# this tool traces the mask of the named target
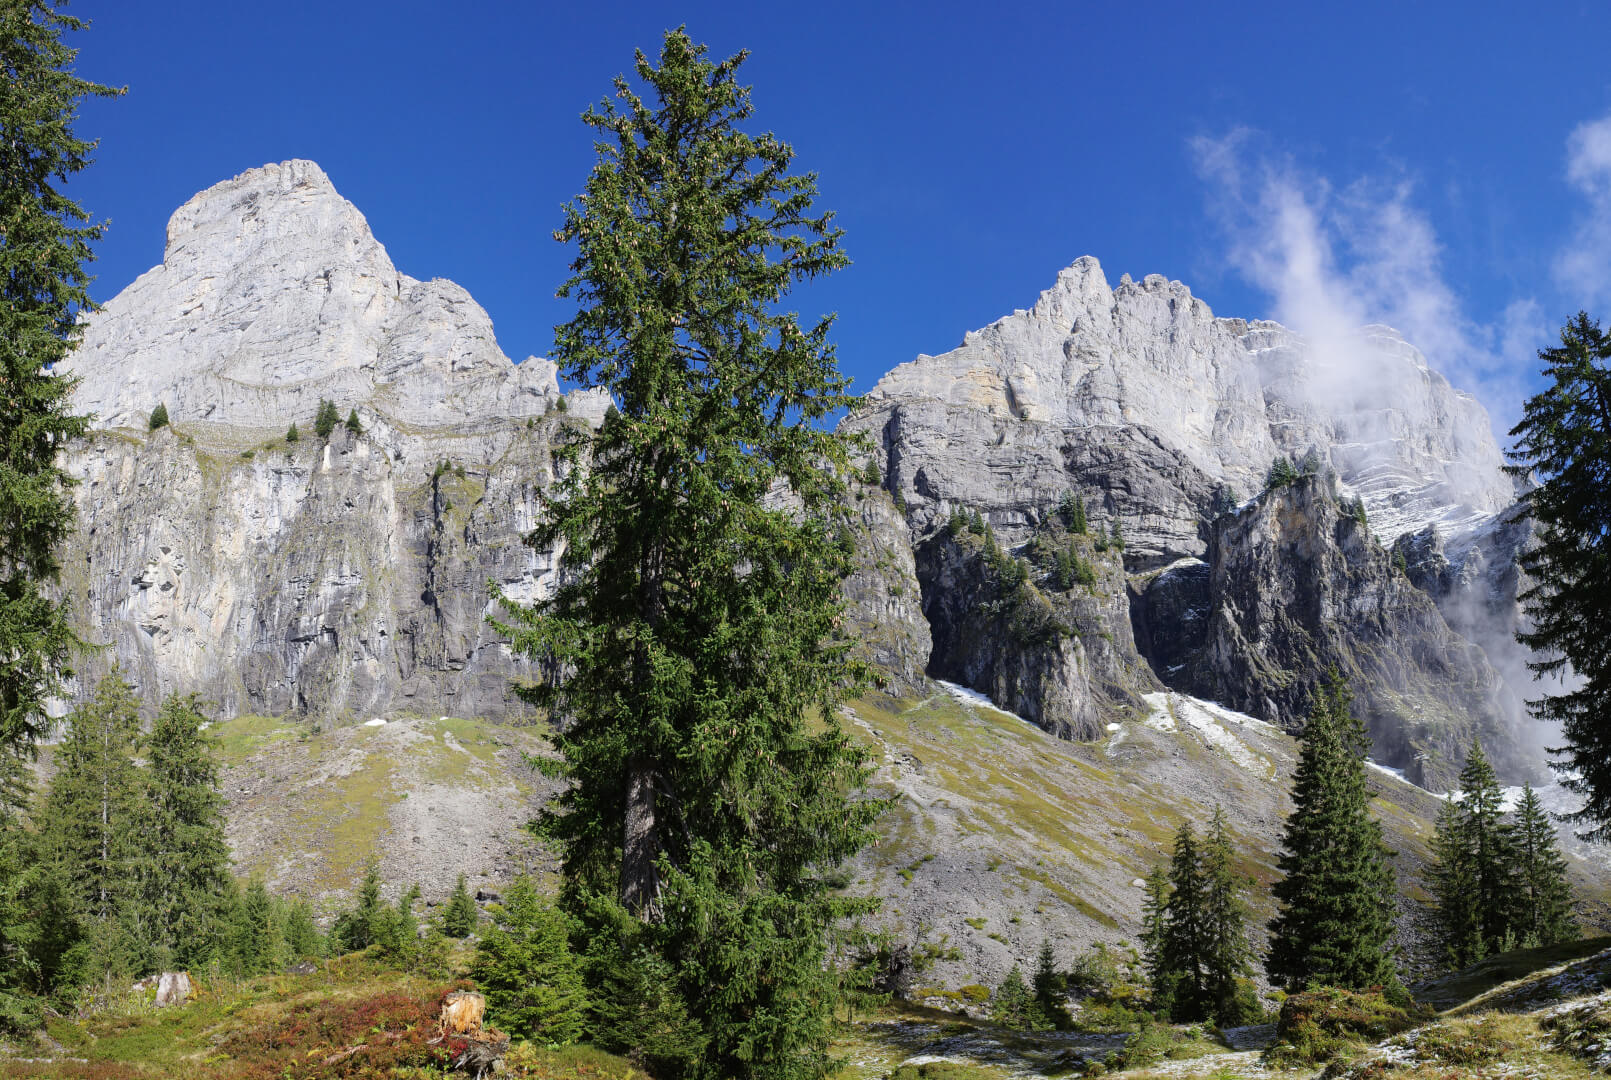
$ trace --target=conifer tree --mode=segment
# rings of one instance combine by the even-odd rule
[[[1286,822],[1278,866],[1284,876],[1272,888],[1280,910],[1270,925],[1271,945],[1265,968],[1271,979],[1291,991],[1318,984],[1356,989],[1395,982],[1393,907],[1396,888],[1380,824],[1371,817],[1363,761],[1369,743],[1362,723],[1351,714],[1351,694],[1343,677],[1334,669],[1320,688],[1303,734],[1300,757],[1293,783],[1294,810]]]
[[[992,997],[991,1018],[997,1023],[1008,1027],[1021,1029],[1028,1026],[1030,1008],[1033,1000],[1029,988],[1026,984],[1019,966],[1015,963]]]
[[[829,872],[868,841],[882,803],[858,797],[869,760],[839,725],[838,705],[866,676],[844,637],[841,584],[853,565],[842,503],[852,441],[822,422],[851,401],[828,339],[830,317],[805,326],[781,306],[793,285],[846,265],[830,214],[812,215],[813,177],[788,173],[793,151],[773,135],[749,135],[750,93],[736,79],[744,54],[716,63],[681,30],[666,34],[658,66],[638,55],[637,85],[618,79],[616,95],[583,115],[599,136],[597,164],[556,237],[576,244],[573,275],[560,292],[579,301],[577,316],[557,329],[555,357],[577,385],[607,390],[619,410],[614,421],[564,449],[572,468],[552,496],[533,543],[564,546],[564,583],[534,611],[506,603],[514,645],[566,674],[528,695],[568,722],[556,737],[572,783],[542,827],[563,848],[564,904],[594,934],[618,929],[612,905],[649,930],[641,942],[674,965],[682,997],[709,1037],[701,1075],[816,1077],[824,1073],[837,976],[824,964],[828,926],[872,904],[835,893]],[[768,501],[779,484],[789,488],[790,506]]]
[[[521,876],[511,885],[503,902],[495,909],[493,921],[479,940],[470,974],[487,998],[491,1020],[512,1033],[542,1043],[564,1044],[575,1041],[582,1033],[589,1002],[578,961],[569,946],[570,924],[565,915],[539,896],[528,878]]]
[[[319,438],[328,438],[331,433],[340,421],[338,410],[334,402],[326,399],[321,399],[315,420],[315,430]]]
[[[1141,956],[1152,998],[1154,1012],[1168,1016],[1171,987],[1164,966],[1164,942],[1165,912],[1169,898],[1169,875],[1162,865],[1154,867],[1145,880],[1145,887],[1142,926],[1140,937]]]
[[[1071,1027],[1073,1022],[1066,1005],[1064,996],[1067,984],[1067,975],[1057,969],[1053,947],[1050,940],[1044,940],[1037,955],[1036,967],[1031,980],[1032,1000],[1031,1027],[1039,1029],[1050,1027],[1065,1031]]]
[[[367,869],[354,907],[338,916],[331,930],[331,937],[344,952],[355,952],[381,941],[385,935],[390,912],[381,896],[381,884],[378,866],[372,863]]]
[[[1245,883],[1233,869],[1234,852],[1222,809],[1216,806],[1202,855],[1203,903],[1203,956],[1204,988],[1208,1014],[1221,1027],[1247,1022],[1252,992],[1247,980],[1252,975],[1252,950],[1247,937],[1248,906],[1243,898]]]
[[[363,430],[361,423],[355,408],[349,410],[349,415],[345,422],[346,429],[354,435],[361,435]]]
[[[1476,885],[1459,803],[1448,799],[1440,809],[1432,845],[1433,861],[1428,869],[1436,919],[1437,934],[1446,962],[1453,968],[1464,967],[1485,957],[1487,953],[1479,923]]]
[[[1512,827],[1504,818],[1503,795],[1497,776],[1482,749],[1480,742],[1475,739],[1459,778],[1462,797],[1459,804],[1460,834],[1469,861],[1476,927],[1485,955],[1501,951],[1510,938],[1515,914],[1515,874],[1517,859]]]
[[[169,425],[169,419],[168,412],[164,403],[158,403],[150,415],[148,423],[148,430],[153,431]]]
[[[224,831],[224,802],[218,787],[219,768],[214,741],[201,728],[206,721],[196,697],[173,695],[164,701],[143,748],[147,764],[144,780],[145,797],[139,832],[144,902],[150,912],[154,941],[176,965],[191,966],[199,963],[228,882],[230,857]]]
[[[1167,1016],[1178,1023],[1207,1019],[1209,1006],[1207,973],[1204,964],[1207,952],[1206,887],[1198,844],[1190,822],[1186,820],[1177,831],[1169,875],[1170,894],[1164,908],[1160,951],[1163,993],[1155,986],[1154,997],[1168,1002]]]
[[[619,945],[608,954],[593,958],[595,992],[590,995],[592,1013],[588,1028],[589,1039],[604,1050],[628,1056],[655,1076],[680,1076],[691,1072],[703,1057],[708,1041],[679,992],[675,969],[666,959],[646,948]]]
[[[479,914],[474,901],[467,890],[466,877],[462,872],[458,877],[457,884],[445,907],[443,917],[443,930],[447,935],[458,938],[464,938],[474,933],[479,919]]]
[[[58,366],[81,335],[80,311],[93,307],[85,267],[105,229],[63,192],[68,181],[90,164],[94,143],[74,134],[80,102],[120,92],[77,77],[72,71],[76,51],[62,39],[86,25],[48,0],[11,0],[0,6],[0,216],[0,844],[22,843],[9,835],[26,800],[35,741],[46,721],[45,702],[58,690],[77,640],[69,627],[64,601],[56,595],[61,544],[73,526],[75,510],[66,492],[72,482],[57,460],[63,444],[87,431],[88,418],[71,412],[72,379]],[[0,912],[0,958],[8,953],[4,913]]]
[[[1579,931],[1572,913],[1572,894],[1567,879],[1567,863],[1559,852],[1554,825],[1530,784],[1524,787],[1523,796],[1515,811],[1514,842],[1516,858],[1517,905],[1516,920],[1517,936],[1527,945],[1542,946],[1575,939]]]
[[[287,958],[298,959],[322,956],[325,952],[325,940],[314,919],[312,911],[306,900],[299,899],[284,906],[282,930]]]
[[[57,770],[42,815],[48,845],[67,870],[79,907],[91,921],[109,922],[123,906],[137,903],[137,847],[142,780],[134,759],[141,728],[136,697],[116,665],[100,680],[92,699],[75,709],[67,719],[67,734],[56,753]]]
[[[284,440],[288,443],[293,443],[298,442],[300,437],[296,423],[292,422],[289,427]]]
[[[1534,716],[1561,726],[1565,755],[1561,783],[1586,797],[1582,810],[1568,819],[1588,826],[1587,838],[1611,839],[1611,636],[1603,632],[1611,623],[1611,547],[1604,540],[1611,523],[1611,410],[1611,336],[1581,311],[1562,328],[1560,345],[1538,351],[1548,385],[1525,403],[1522,420],[1511,430],[1513,471],[1531,480],[1519,501],[1534,524],[1536,541],[1517,558],[1530,583],[1518,596],[1532,629],[1517,636],[1540,659],[1529,665],[1540,679],[1575,675],[1570,689],[1528,701]]]
[[[229,968],[238,976],[250,977],[271,972],[280,965],[282,947],[280,928],[277,923],[275,905],[261,879],[254,878],[240,894],[234,908],[227,936],[228,945],[227,960]]]

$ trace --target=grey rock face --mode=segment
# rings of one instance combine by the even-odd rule
[[[1221,702],[1297,733],[1302,728],[1320,678],[1333,666],[1349,677],[1357,713],[1366,720],[1379,762],[1402,769],[1413,781],[1440,791],[1451,787],[1473,737],[1480,736],[1502,773],[1537,780],[1539,771],[1508,720],[1516,710],[1510,692],[1481,649],[1451,630],[1430,597],[1393,566],[1393,556],[1373,539],[1367,527],[1342,512],[1321,478],[1310,478],[1270,492],[1237,513],[1222,516],[1212,529],[1207,572],[1187,567],[1161,575],[1143,592],[1137,621],[1146,627],[1152,662],[1172,688]]]
[[[112,647],[86,655],[79,669],[85,689],[115,659],[150,700],[171,691],[199,692],[229,715],[246,712],[357,718],[396,709],[498,717],[519,706],[508,694],[509,679],[526,671],[488,623],[490,579],[518,600],[542,596],[553,573],[552,558],[521,543],[538,514],[538,491],[551,480],[549,445],[574,420],[551,418],[526,431],[492,467],[451,468],[423,479],[399,472],[375,441],[337,428],[328,443],[311,438],[224,457],[202,450],[171,427],[140,437],[102,432],[67,457],[82,520],[64,555],[64,579],[88,640]]]
[[[857,571],[846,582],[847,615],[862,656],[873,665],[883,688],[895,696],[926,686],[925,672],[932,649],[930,627],[924,616],[911,543],[905,520],[885,491],[855,483],[852,498],[852,521],[858,526]]]
[[[544,415],[560,397],[554,365],[536,358],[516,366],[499,351],[487,313],[462,288],[446,280],[418,281],[398,272],[356,208],[338,194],[322,170],[310,161],[290,161],[249,171],[197,194],[170,218],[164,259],[89,318],[82,343],[66,364],[82,381],[74,399],[78,408],[95,414],[100,427],[143,429],[153,407],[164,402],[173,421],[198,437],[250,441],[284,433],[292,421],[310,422],[322,397],[358,410],[393,462],[418,475],[436,464],[434,429],[483,429],[482,463],[496,459],[509,442],[510,421]],[[603,403],[581,394],[573,404],[582,415],[602,414]]]

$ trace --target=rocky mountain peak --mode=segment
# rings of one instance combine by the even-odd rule
[[[106,427],[140,427],[159,401],[178,425],[227,427],[231,432],[283,433],[290,422],[311,417],[322,397],[367,413],[364,420],[404,456],[418,431],[542,415],[559,397],[555,367],[535,358],[516,366],[499,349],[488,314],[461,287],[443,279],[420,281],[399,272],[357,208],[341,196],[318,164],[295,160],[255,168],[198,193],[170,217],[163,260],[89,318],[83,342],[67,365],[82,378],[75,401]]]

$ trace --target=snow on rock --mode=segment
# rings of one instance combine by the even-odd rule
[[[958,701],[968,705],[987,708],[1021,722],[1029,723],[1017,714],[999,707],[986,695],[960,685],[942,680],[935,680],[943,687]]]
[[[1151,710],[1145,721],[1149,726],[1162,731],[1188,730],[1197,735],[1207,745],[1223,753],[1244,769],[1270,778],[1275,772],[1274,763],[1253,749],[1235,733],[1235,729],[1254,729],[1264,732],[1274,732],[1276,728],[1265,722],[1205,700],[1173,692],[1165,691],[1141,695]]]

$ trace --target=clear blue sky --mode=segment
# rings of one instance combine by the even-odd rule
[[[167,215],[194,192],[252,166],[293,157],[314,158],[367,217],[401,271],[460,282],[490,311],[505,353],[544,355],[569,308],[553,298],[568,256],[550,237],[563,203],[581,188],[593,151],[577,114],[679,22],[719,54],[749,48],[756,121],[794,144],[800,166],[820,173],[821,206],[838,210],[853,268],[796,295],[805,314],[837,309],[841,364],[864,390],[893,364],[954,346],[965,332],[1032,301],[1078,255],[1097,255],[1113,280],[1155,272],[1184,280],[1220,314],[1304,320],[1319,309],[1408,324],[1434,359],[1502,414],[1513,413],[1536,349],[1580,305],[1611,318],[1611,126],[1593,127],[1611,112],[1611,8],[1603,4],[1414,3],[1322,5],[862,3],[649,5],[335,0],[234,4],[196,0],[78,0],[69,10],[94,22],[77,40],[81,74],[130,88],[124,99],[85,106],[79,132],[102,140],[97,163],[72,192],[113,227],[100,249],[95,294],[105,300],[160,259]],[[1296,286],[1288,270],[1318,246],[1320,270]]]

